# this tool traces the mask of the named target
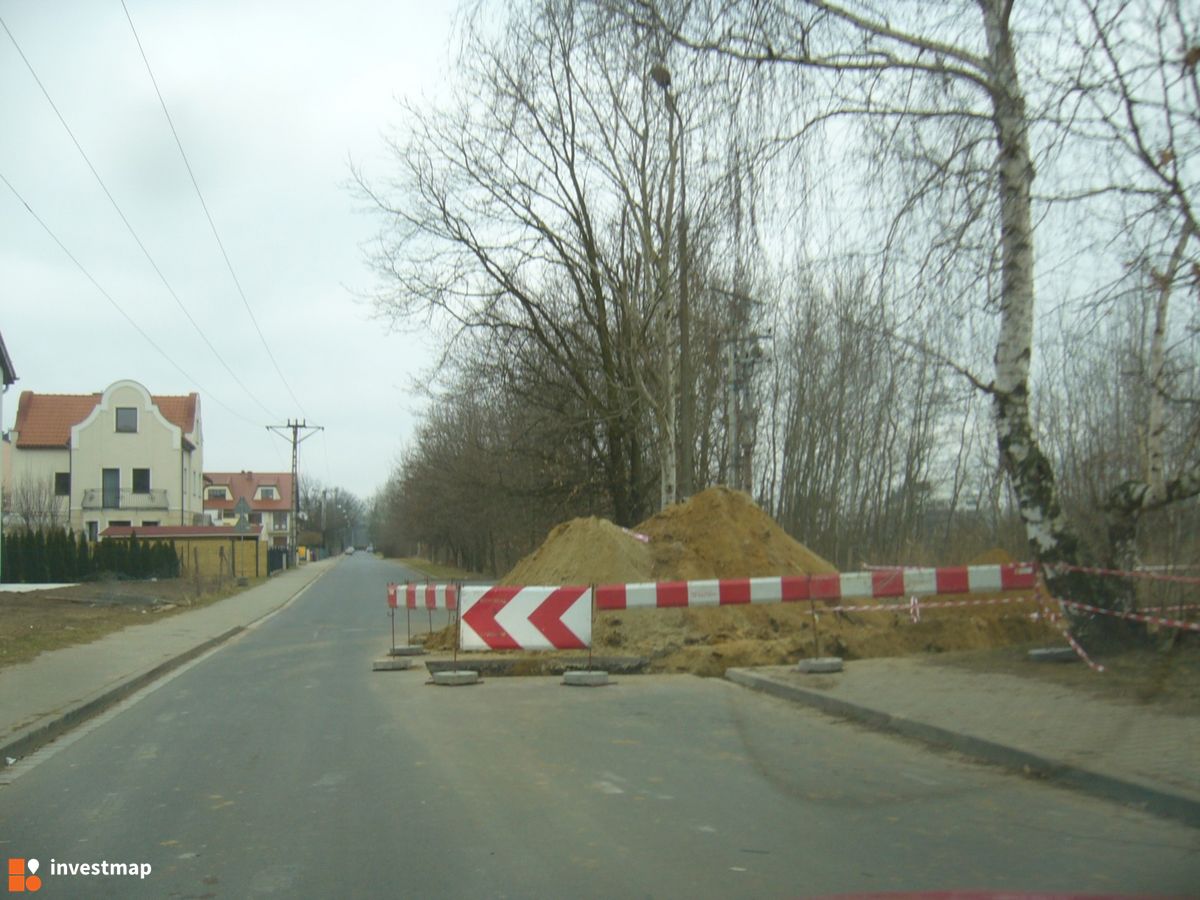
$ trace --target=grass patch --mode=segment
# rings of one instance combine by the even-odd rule
[[[418,571],[432,579],[448,581],[459,581],[480,580],[485,577],[478,573],[474,573],[452,566],[435,563],[425,559],[413,557],[396,560],[405,566]]]
[[[1100,699],[1126,704],[1152,706],[1159,711],[1184,716],[1200,715],[1200,642],[1184,638],[1158,649],[1140,648],[1100,656],[1094,659],[1105,666],[1105,672],[1094,672],[1082,662],[1031,662],[1026,651],[1046,644],[1030,644],[964,652],[950,652],[928,657],[931,662],[979,672],[993,672],[1014,675],[1080,691]]]
[[[0,668],[30,661],[40,653],[91,642],[133,625],[144,624],[206,606],[265,582],[266,578],[250,578],[246,586],[239,587],[234,578],[200,580],[185,578],[150,581],[99,581],[55,589],[24,592],[0,592]]]

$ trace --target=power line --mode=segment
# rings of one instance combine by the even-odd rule
[[[248,424],[254,425],[258,424],[236,412],[224,403],[213,393],[202,388],[197,380],[187,373],[172,356],[162,349],[150,336],[124,309],[73,254],[4,175],[0,172],[0,179],[53,241],[92,284],[147,342],[174,367],[185,378],[188,383],[193,384],[210,399],[225,410]]]
[[[250,304],[233,267],[231,261],[197,181],[163,97],[145,51],[126,4],[125,0],[121,0],[123,9],[149,76],[174,139],[223,259],[261,342],[276,371],[292,399],[303,413],[303,408],[277,362],[251,308]]]
[[[117,214],[168,292],[194,329],[228,373],[249,397],[271,418],[277,418],[242,381],[221,355],[188,310],[173,288],[108,188],[67,122],[4,20],[0,16],[0,23],[47,101]]]

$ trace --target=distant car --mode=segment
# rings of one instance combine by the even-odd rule
[[[347,546],[344,551],[345,555],[352,555],[355,551],[354,546]]]

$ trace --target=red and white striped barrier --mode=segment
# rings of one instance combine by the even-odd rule
[[[1029,590],[1035,588],[1037,571],[1033,564],[1016,563],[983,566],[912,569],[757,578],[600,585],[596,587],[596,607],[601,610],[711,606],[810,601],[835,601],[843,599],[870,599]]]
[[[464,587],[460,623],[460,647],[464,650],[493,650],[516,649],[532,650],[587,649],[591,643],[592,609],[592,590],[586,586],[534,587]]]
[[[407,583],[405,590],[405,605],[409,610],[422,608],[431,610],[440,609],[453,610],[457,609],[459,589],[456,584],[423,584]]]

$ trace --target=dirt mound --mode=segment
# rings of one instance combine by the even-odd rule
[[[721,676],[728,667],[793,664],[798,658],[833,654],[849,660],[996,647],[1033,642],[1061,643],[1061,638],[1051,626],[1029,618],[1030,606],[985,606],[963,609],[926,609],[915,624],[905,610],[852,614],[834,614],[818,610],[815,624],[808,604],[776,604],[759,606],[687,609],[643,609],[598,613],[592,637],[596,650],[649,657],[651,672],[687,672],[704,676]]]
[[[643,521],[635,530],[650,537],[650,549],[654,556],[654,580],[682,580],[832,573],[837,571],[831,564],[791,537],[744,493],[721,487],[712,487]]]
[[[554,528],[540,547],[520,561],[499,583],[509,585],[547,585],[639,582],[653,580],[651,552],[647,544],[629,532],[604,519],[591,517],[575,519]]]
[[[658,513],[630,531],[599,518],[579,518],[556,527],[538,549],[525,558],[500,580],[501,585],[622,583],[828,573],[836,571],[832,565],[791,537],[745,494],[716,486]]]
[[[727,667],[788,663],[818,653],[851,659],[998,646],[1054,637],[1046,625],[1030,619],[1028,606],[986,606],[962,609],[927,609],[914,624],[906,610],[835,615],[818,607],[815,626],[809,604],[775,604],[740,607],[685,609],[643,609],[598,613],[594,619],[593,642],[595,650],[648,657],[652,671],[685,671],[703,675],[721,675]],[[716,486],[653,516],[629,531],[600,518],[579,518],[554,528],[540,548],[519,562],[499,583],[535,585],[620,583],[834,573],[832,565],[791,537],[744,493]],[[429,649],[451,649],[455,638],[452,629],[429,637]],[[998,548],[972,561],[976,563],[1012,561]]]
[[[1010,553],[1003,549],[998,547],[994,547],[977,555],[966,564],[972,566],[985,565],[1008,564],[1017,562]]]

